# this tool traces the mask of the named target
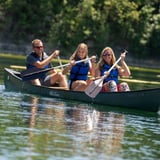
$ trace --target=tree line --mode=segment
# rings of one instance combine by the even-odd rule
[[[106,46],[110,46],[114,48],[125,48],[132,52],[135,56],[144,57],[158,57],[160,49],[160,9],[159,0],[109,0],[33,0],[0,0],[0,30],[5,36],[16,41],[30,41],[35,38],[39,38],[48,43],[53,44],[66,52],[72,52],[80,42],[86,42],[92,51],[99,53]]]

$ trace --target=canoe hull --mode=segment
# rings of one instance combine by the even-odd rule
[[[138,109],[146,111],[151,111],[156,112],[159,110],[160,106],[160,88],[143,90],[126,92],[121,92],[112,93],[114,92],[105,93],[101,93],[96,96],[97,97],[93,99],[88,96],[83,92],[72,91],[49,88],[44,86],[37,86],[33,85],[26,81],[24,81],[19,77],[20,73],[10,69],[6,68],[5,69],[5,74],[4,79],[5,89],[8,90],[21,92],[25,93],[36,94],[49,97],[61,98],[62,99],[73,100],[91,103],[113,106],[129,108],[134,109]]]

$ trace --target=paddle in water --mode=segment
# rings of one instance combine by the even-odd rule
[[[46,73],[51,70],[54,69],[62,68],[70,65],[70,63],[69,63],[62,65],[58,66],[45,69],[43,68],[33,68],[27,69],[21,72],[21,78],[26,81],[27,80],[32,80],[38,78],[43,74]],[[91,59],[95,58],[95,56],[92,56],[92,57],[80,60],[75,62],[76,64],[79,63],[87,61]]]
[[[111,71],[118,63],[121,59],[121,57],[119,57],[119,58],[112,66],[106,73],[105,75],[98,79],[91,82],[89,86],[86,88],[85,92],[89,97],[94,98],[96,97],[101,90],[102,88],[104,79],[108,76]],[[128,52],[126,51],[123,53],[125,54]]]

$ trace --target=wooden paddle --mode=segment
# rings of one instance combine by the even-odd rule
[[[45,69],[43,68],[33,68],[27,69],[21,72],[21,76],[20,74],[21,78],[25,81],[28,80],[32,80],[38,78],[43,74],[53,69],[56,69],[68,66],[71,64],[69,63],[66,64],[58,66]],[[95,56],[92,56],[92,57],[80,60],[75,62],[75,64],[87,61],[91,59],[95,58]]]
[[[105,75],[98,79],[91,82],[89,86],[86,88],[85,92],[89,97],[94,98],[98,95],[97,94],[101,91],[103,84],[103,80],[110,74],[106,74],[108,75]],[[121,57],[119,57],[119,58],[112,66],[107,72],[110,73],[111,71],[117,64],[121,59]],[[125,54],[128,52],[126,51],[123,53]]]

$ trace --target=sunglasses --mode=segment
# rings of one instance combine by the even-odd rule
[[[108,53],[104,53],[103,56],[110,56],[112,55]]]
[[[44,47],[42,46],[34,46],[34,48],[41,49]]]

